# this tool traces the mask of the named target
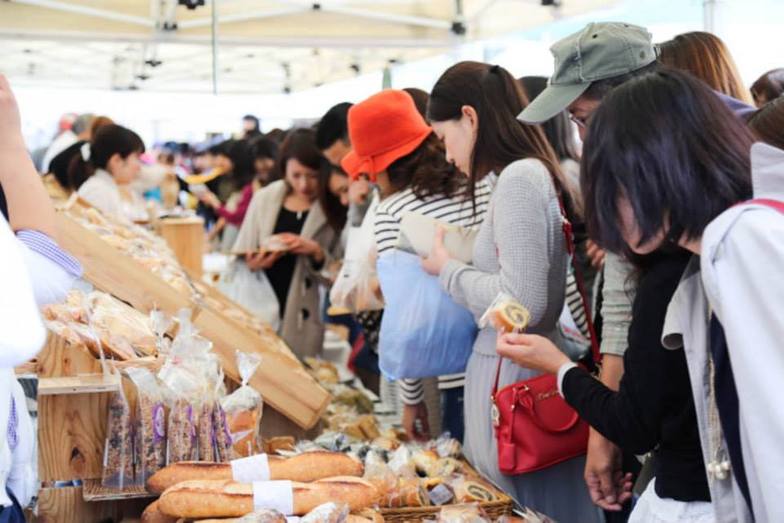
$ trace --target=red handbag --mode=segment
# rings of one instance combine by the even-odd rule
[[[515,383],[498,390],[502,361],[500,357],[492,394],[492,416],[497,440],[499,469],[505,475],[519,475],[543,469],[586,453],[589,431],[589,426],[559,394],[556,376],[548,374]],[[568,253],[572,260],[577,286],[581,296],[590,334],[592,360],[596,366],[600,361],[599,348],[580,272],[574,261],[574,246],[571,224],[566,217],[562,202],[563,227]]]

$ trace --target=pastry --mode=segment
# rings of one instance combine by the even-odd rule
[[[182,482],[166,490],[160,497],[160,508],[163,513],[172,516],[193,519],[223,517],[239,517],[254,511],[254,484],[238,483],[233,481],[197,480]],[[348,505],[350,510],[360,510],[373,505],[378,501],[378,492],[372,484],[355,477],[338,477],[319,481],[314,483],[292,483],[293,515],[305,515],[320,505],[332,501]]]
[[[340,476],[361,476],[364,469],[362,464],[349,456],[341,453],[325,452],[319,452],[304,453],[288,458],[273,456],[268,456],[270,480],[288,480],[306,483],[325,478]],[[147,483],[148,490],[153,493],[161,493],[168,488],[183,481],[192,480],[232,480],[232,469],[229,463],[183,461],[169,466],[159,471],[150,478]]]
[[[530,318],[530,313],[526,308],[516,301],[512,299],[502,300],[494,309],[493,312],[494,323],[497,330],[504,332],[524,332],[528,325]]]
[[[159,501],[157,500],[146,507],[141,517],[141,523],[177,523],[178,518],[168,516],[160,512]]]

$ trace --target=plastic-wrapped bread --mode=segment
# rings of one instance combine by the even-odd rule
[[[278,508],[258,506],[263,502],[269,501],[279,505],[287,503],[281,499],[288,496],[290,506],[281,512],[289,512],[293,515],[305,515],[320,505],[329,502],[344,503],[353,511],[364,509],[373,505],[378,501],[378,492],[372,484],[355,477],[339,477],[322,480],[313,483],[279,482],[264,482],[253,484],[230,481],[210,481],[206,480],[186,481],[169,488],[160,497],[160,509],[165,515],[192,519],[240,517],[262,508]],[[282,489],[286,489],[285,497]]]
[[[141,517],[141,523],[177,523],[178,518],[165,515],[160,510],[159,500],[157,500],[146,507]]]
[[[288,458],[273,456],[267,456],[269,470],[267,480],[288,480],[306,483],[326,478],[342,476],[362,476],[364,469],[363,464],[344,453],[323,452],[308,452]],[[222,463],[183,461],[169,466],[159,471],[147,480],[147,487],[150,492],[158,494],[170,487],[187,480],[234,480],[232,465],[228,463]]]

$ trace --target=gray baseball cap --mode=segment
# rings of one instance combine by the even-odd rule
[[[582,30],[555,43],[551,48],[554,59],[554,72],[545,89],[521,113],[517,118],[526,123],[540,123],[548,120],[564,110],[589,88],[593,82],[629,73],[648,65],[656,60],[656,53],[652,40],[652,35],[643,27],[621,22],[603,22],[589,24]]]

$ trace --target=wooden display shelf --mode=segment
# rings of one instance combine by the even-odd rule
[[[107,487],[103,486],[101,479],[88,479],[83,482],[83,499],[89,502],[110,501],[156,497],[157,496],[148,492],[144,486],[130,486],[122,489]]]
[[[85,394],[94,393],[115,392],[120,390],[121,384],[121,379],[119,374],[91,374],[79,376],[45,377],[39,377],[38,384],[38,396],[57,395]]]
[[[128,499],[91,502],[85,501],[82,487],[62,487],[58,488],[42,488],[38,495],[37,513],[31,521],[38,523],[97,523],[109,521],[124,521],[124,518],[138,518],[145,506],[150,502],[146,499]]]
[[[263,361],[250,384],[263,395],[266,404],[284,415],[301,428],[308,429],[316,425],[330,401],[329,393],[312,378],[291,352],[279,346],[277,337],[271,334],[272,341],[227,317],[220,312],[195,301],[191,293],[180,292],[133,259],[124,255],[94,232],[83,226],[65,212],[58,212],[57,219],[61,245],[79,259],[84,269],[84,277],[97,288],[115,296],[145,314],[157,308],[174,317],[181,308],[190,308],[193,312],[193,320],[202,335],[214,343],[214,350],[227,376],[237,382],[241,381],[236,364],[236,351],[261,354]],[[80,202],[73,212],[77,212],[85,205]]]

